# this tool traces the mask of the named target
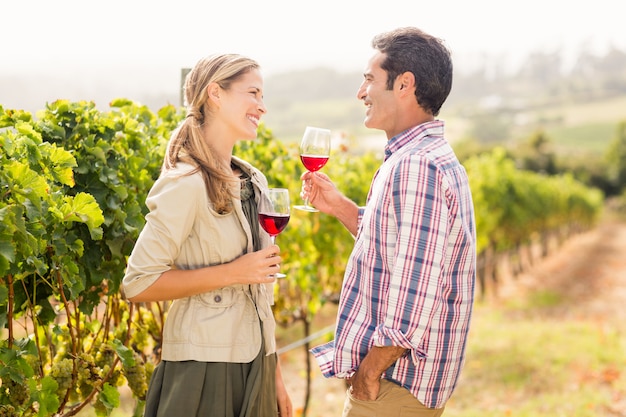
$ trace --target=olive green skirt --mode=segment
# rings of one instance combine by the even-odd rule
[[[178,362],[168,361],[161,361],[155,369],[151,379],[146,399],[145,417],[276,417],[278,413],[276,398],[275,375],[277,361],[276,354],[266,356],[263,345],[256,358],[251,363],[227,363],[187,361]]]

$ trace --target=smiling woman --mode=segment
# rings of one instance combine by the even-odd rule
[[[234,416],[292,416],[292,405],[284,385],[276,354],[275,323],[272,312],[274,275],[280,268],[279,249],[259,226],[257,208],[261,195],[268,187],[267,179],[258,169],[231,154],[236,141],[256,139],[259,120],[267,112],[263,100],[263,80],[257,62],[242,55],[222,54],[202,58],[186,76],[184,87],[187,116],[173,133],[168,144],[160,176],[151,189],[146,202],[149,211],[145,224],[130,256],[123,284],[124,295],[132,302],[172,301],[164,327],[161,360],[152,377],[146,399],[146,417],[170,415],[229,417]],[[189,392],[189,385],[203,388]]]

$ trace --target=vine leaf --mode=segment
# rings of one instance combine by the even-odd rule
[[[41,379],[39,386],[36,379],[29,379],[29,387],[32,394],[32,399],[38,403],[39,407],[38,416],[42,417],[54,415],[60,404],[56,392],[58,388],[58,383],[50,376],[46,376]]]
[[[104,217],[101,209],[94,197],[86,193],[78,193],[75,197],[64,197],[64,204],[60,208],[61,213],[63,213],[63,217],[66,222],[81,222],[86,224],[89,228],[92,239],[97,240],[101,239],[103,234],[102,230],[99,226],[104,223]]]
[[[135,365],[135,360],[134,355],[132,350],[125,346],[117,339],[112,341],[113,348],[119,357],[124,367],[130,367]]]
[[[112,410],[120,406],[120,394],[116,387],[111,386],[109,383],[105,383],[103,386],[98,398],[106,408],[108,410]]]
[[[53,146],[50,151],[50,157],[52,164],[52,175],[54,179],[63,184],[72,187],[75,185],[73,171],[73,167],[77,166],[76,160],[71,153],[61,148]]]
[[[38,209],[41,209],[41,200],[46,196],[48,189],[48,185],[44,178],[40,176],[26,165],[26,164],[19,161],[9,161],[5,167],[7,172],[11,177],[15,186],[11,191],[24,196],[30,200],[30,203]]]

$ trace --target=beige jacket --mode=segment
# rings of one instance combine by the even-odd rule
[[[142,292],[159,278],[161,274],[173,268],[192,269],[229,262],[253,250],[251,231],[239,200],[235,199],[233,213],[221,215],[212,210],[201,174],[181,175],[193,169],[191,165],[178,163],[177,168],[162,175],[155,183],[149,193],[146,204],[149,209],[145,225],[128,260],[127,270],[122,283],[125,296],[132,297]],[[163,335],[162,359],[172,361],[250,362],[256,357],[261,346],[261,333],[259,317],[262,321],[267,355],[275,351],[275,321],[270,307],[273,303],[273,284],[236,285],[173,301],[168,312]],[[249,164],[237,158],[232,158],[234,162],[251,177],[257,200],[261,189],[267,189],[267,181],[263,174]],[[262,247],[270,244],[269,236],[260,228]]]

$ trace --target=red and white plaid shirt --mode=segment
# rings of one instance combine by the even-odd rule
[[[386,370],[382,377],[396,382],[406,388],[428,408],[443,407],[456,386],[463,363],[474,297],[476,256],[474,209],[466,172],[443,136],[444,122],[433,121],[412,128],[389,140],[385,149],[385,160],[374,177],[365,207],[359,211],[359,227],[354,247],[345,272],[334,340],[311,350],[326,377],[344,377],[352,375],[372,346],[399,346],[407,349],[407,353]]]

